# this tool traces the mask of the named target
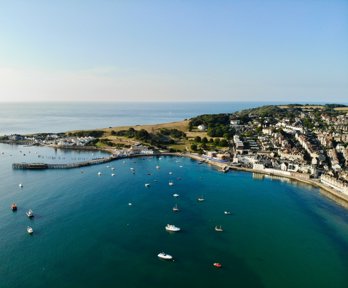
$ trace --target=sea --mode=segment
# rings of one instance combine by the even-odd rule
[[[12,162],[68,163],[106,156],[104,152],[67,150],[40,147],[0,144],[0,288],[74,287],[78,288],[101,287],[219,287],[272,288],[313,287],[348,288],[348,211],[323,195],[319,189],[288,180],[261,176],[245,172],[220,173],[216,168],[183,157],[148,157],[119,160],[105,164],[68,170],[48,170],[34,171],[12,170]],[[190,103],[141,105],[131,104],[58,104],[41,103],[37,104],[7,104],[7,109],[1,109],[1,126],[3,134],[45,132],[56,132],[83,128],[90,129],[101,127],[177,121],[205,113],[229,112],[259,105],[258,103],[229,103],[212,105]],[[181,228],[181,232],[171,233],[165,230],[166,224],[173,224]],[[157,255],[162,252],[172,255],[174,261],[160,260]],[[34,217],[30,220],[24,212],[33,209]],[[26,233],[27,225],[34,229],[33,236]],[[10,207],[13,202],[18,206],[17,212],[12,212]],[[215,232],[216,225],[221,225],[223,232]],[[214,267],[212,263],[221,263],[221,268]],[[197,197],[203,197],[206,201],[198,202]],[[180,212],[172,212],[176,204]],[[228,216],[223,211],[232,212]]]

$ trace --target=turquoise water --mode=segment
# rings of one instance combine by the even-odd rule
[[[321,195],[318,189],[270,179],[256,180],[251,173],[234,172],[223,174],[210,167],[185,158],[170,157],[129,159],[110,163],[109,169],[104,165],[87,167],[82,170],[13,171],[10,163],[39,157],[48,161],[84,159],[91,157],[91,153],[71,151],[67,152],[46,148],[0,145],[0,189],[0,287],[179,287],[348,287],[348,212]],[[158,259],[157,255],[161,250],[175,257],[175,262],[166,262]],[[181,227],[183,231],[172,235],[163,229],[167,223]],[[24,213],[28,209],[32,209],[36,216],[30,221]],[[20,209],[15,213],[11,212],[9,207],[15,201]],[[29,236],[25,230],[29,223],[34,229],[34,235]],[[214,231],[214,225],[222,225],[224,232],[218,233]],[[215,262],[222,262],[223,268],[217,269],[211,265]],[[171,208],[177,203],[181,211],[175,214]],[[199,203],[195,200],[202,195],[206,201]],[[115,177],[111,177],[111,167],[115,167]],[[230,210],[233,215],[224,215],[224,210]],[[178,199],[173,198],[172,193],[181,194]],[[144,183],[151,183],[151,187],[145,188]],[[23,183],[23,190],[18,187],[18,183]],[[135,174],[131,173],[130,167],[135,169]],[[167,185],[172,179],[174,186]],[[96,176],[100,170],[103,176]]]

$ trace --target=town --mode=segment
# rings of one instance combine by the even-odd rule
[[[132,127],[127,130],[117,130],[113,128],[91,131],[83,131],[53,134],[43,133],[32,135],[12,135],[0,137],[2,142],[9,143],[51,146],[61,148],[88,149],[94,148],[107,150],[115,156],[150,155],[166,152],[173,152],[189,155],[202,160],[232,168],[247,169],[257,172],[306,180],[310,179],[318,182],[348,196],[348,107],[341,105],[306,105],[292,104],[279,106],[265,106],[236,112],[229,114],[202,115],[192,118],[180,129],[170,129],[164,128],[154,131],[154,128]]]

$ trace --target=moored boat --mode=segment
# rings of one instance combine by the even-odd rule
[[[223,232],[222,226],[220,224],[219,226],[215,226],[215,231],[219,232]]]
[[[173,181],[169,181],[168,185],[171,186],[175,185],[174,184],[174,182]]]
[[[34,217],[33,211],[30,209],[26,212],[26,215],[30,218]]]
[[[145,187],[150,187],[150,185],[151,184],[147,183],[146,182]]]
[[[33,234],[33,228],[29,226],[27,226],[27,230],[28,234]]]
[[[179,211],[179,207],[178,209],[177,203],[173,208],[173,210],[172,208],[173,212],[178,212]]]
[[[174,258],[172,256],[163,252],[162,252],[158,254],[158,257],[165,260],[171,260]]]
[[[16,203],[13,203],[11,206],[11,210],[13,211],[17,211],[17,207]]]
[[[175,193],[174,192],[173,197],[179,197],[179,194]]]
[[[212,264],[214,265],[212,266],[218,267],[216,268],[221,268],[222,266],[222,264],[217,262],[216,262]]]
[[[181,230],[180,228],[175,226],[176,225],[167,224],[165,228],[167,231],[173,232],[177,232]]]
[[[203,198],[203,196],[200,197],[198,197],[197,200],[198,202],[202,202],[206,200]]]
[[[229,211],[224,211],[224,214],[227,215],[231,215],[231,212]]]

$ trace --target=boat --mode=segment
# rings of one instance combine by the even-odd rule
[[[179,194],[175,193],[174,192],[173,197],[177,198],[175,197],[179,197]]]
[[[21,188],[23,188],[23,184],[21,184],[17,185]]]
[[[33,232],[33,228],[29,226],[27,226],[27,230],[28,234],[32,234]]]
[[[110,175],[113,177],[116,175],[113,173]]]
[[[158,254],[158,257],[165,260],[171,260],[174,258],[172,256],[163,252],[162,252]]]
[[[168,185],[171,186],[175,185],[174,184],[174,182],[173,181],[169,181]]]
[[[128,206],[132,206],[132,203],[130,202],[129,201]]]
[[[160,165],[159,167],[157,164],[156,169],[160,169]]]
[[[222,266],[222,264],[217,262],[216,262],[212,264],[214,265],[212,266],[218,267],[216,268],[221,268]]]
[[[172,175],[174,173],[170,172],[169,171],[169,175]]]
[[[203,198],[203,196],[200,197],[198,197],[197,200],[198,202],[202,202],[206,200]]]
[[[26,212],[26,215],[30,218],[34,217],[33,211],[30,209]]]
[[[100,176],[103,174],[100,172],[98,172],[97,175]]]
[[[229,211],[224,211],[224,214],[227,215],[231,215],[231,212]]]
[[[11,206],[11,210],[13,211],[17,211],[17,207],[16,203],[13,203]]]
[[[165,228],[167,231],[173,232],[177,232],[181,230],[180,228],[175,226],[176,225],[167,224]]]
[[[111,170],[115,170],[115,168],[113,167],[111,167]]]
[[[179,209],[177,205],[177,203],[173,208],[173,212],[178,212],[179,210]]]
[[[146,182],[145,187],[150,187],[150,185],[151,184],[147,183]]]
[[[215,231],[219,232],[223,232],[222,226],[220,224],[219,226],[215,226]]]

